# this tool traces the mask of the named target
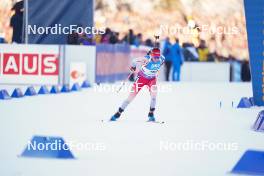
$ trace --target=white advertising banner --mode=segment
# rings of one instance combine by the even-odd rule
[[[87,75],[86,70],[86,63],[84,62],[73,62],[71,63],[70,64],[70,85],[74,85],[72,84],[77,83],[80,85],[82,85],[82,84],[87,78],[86,73]]]
[[[182,67],[181,70],[181,81],[185,81],[204,82],[229,82],[230,78],[230,64],[228,63],[220,63],[200,62],[185,62]]]
[[[27,84],[38,85],[45,84],[47,85],[58,84],[59,78],[59,45],[30,45],[8,44],[0,44],[0,84]]]
[[[75,45],[65,45],[65,54],[64,77],[63,83],[72,85],[72,84],[78,82],[76,83],[82,84],[82,81],[87,80],[92,84],[95,82],[95,76],[96,56],[96,50],[95,46],[85,46],[79,45],[81,46]]]

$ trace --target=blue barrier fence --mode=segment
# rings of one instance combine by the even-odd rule
[[[70,85],[66,84],[61,86],[61,88],[60,89],[58,85],[54,85],[49,88],[47,86],[43,85],[37,90],[36,89],[34,86],[28,86],[24,92],[19,88],[15,88],[12,93],[13,94],[9,94],[9,92],[5,89],[1,89],[0,92],[0,100],[8,100],[14,98],[21,98],[27,96],[31,96],[42,95],[51,94],[66,93],[80,91],[83,89],[81,88],[87,88],[91,87],[90,83],[87,81],[85,81],[81,84],[83,85],[79,85],[78,83],[73,84],[70,88]]]
[[[263,11],[264,1],[262,0],[244,0],[244,3],[246,19],[247,30],[248,42],[249,50],[250,62],[252,81],[253,95],[255,104],[259,106],[263,106],[264,104],[264,88],[263,90],[264,82],[264,54],[263,56],[264,47],[263,43],[264,39],[263,30],[264,30],[263,23],[264,19],[263,15]]]
[[[129,73],[128,71],[128,67],[130,64],[130,47],[129,45],[119,44],[114,45],[108,44],[100,44],[96,46],[96,81],[97,83],[108,82],[114,82],[120,80],[125,79]]]

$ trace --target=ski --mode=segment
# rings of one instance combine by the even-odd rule
[[[163,121],[147,121],[145,122],[152,123],[161,124],[165,124],[165,122]],[[111,122],[117,122],[115,121],[105,120],[101,120],[102,123]]]
[[[166,122],[162,121],[145,121],[151,123],[164,124]]]

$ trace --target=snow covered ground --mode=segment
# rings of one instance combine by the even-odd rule
[[[232,168],[247,149],[255,149],[264,150],[264,134],[255,132],[249,129],[256,119],[257,114],[262,108],[238,109],[231,107],[237,105],[242,96],[252,97],[251,84],[247,83],[184,83],[161,83],[161,85],[169,87],[169,91],[158,94],[156,117],[161,121],[165,121],[165,124],[146,123],[149,106],[149,96],[147,91],[143,91],[127,109],[118,122],[101,123],[101,119],[108,119],[116,110],[125,97],[127,93],[105,92],[97,92],[92,88],[78,92],[53,95],[43,95],[0,101],[0,175],[7,176],[29,176],[44,175],[85,176],[89,175],[94,176],[132,176],[139,175],[162,176],[218,176],[229,175]],[[68,142],[87,143],[93,146],[86,150],[73,149],[72,151],[77,160],[39,159],[18,157],[22,152],[33,135],[61,136]],[[190,148],[194,144],[200,145],[209,144],[213,146],[222,144],[232,146],[225,150],[221,148],[211,148],[207,147],[203,149],[196,147]],[[5,87],[10,91],[12,87]]]

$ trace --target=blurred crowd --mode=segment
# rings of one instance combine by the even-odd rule
[[[119,32],[114,31],[109,28],[105,28],[105,33],[101,35],[99,34],[93,36],[93,35],[83,33],[81,34],[74,33],[74,34],[68,36],[68,44],[74,44],[89,45],[100,44],[98,43],[105,44],[115,44],[119,43],[134,45],[137,47],[141,46],[142,45],[152,47],[154,46],[154,42],[149,38],[145,40],[143,40],[143,36],[141,33],[135,34],[133,30],[131,29],[129,29],[128,33],[124,36],[121,38],[119,34]]]
[[[224,0],[220,1],[214,0],[151,0],[146,0],[142,4],[140,0],[128,1],[129,0],[117,1],[97,0],[100,1],[95,12],[95,23],[97,27],[107,26],[116,31],[118,31],[121,39],[125,35],[130,28],[134,29],[135,33],[140,33],[144,34],[143,39],[144,41],[149,38],[153,38],[153,34],[156,32],[160,32],[161,38],[169,37],[172,39],[178,37],[181,43],[192,43],[197,48],[202,40],[205,40],[210,53],[216,53],[221,56],[228,57],[231,55],[239,59],[239,60],[248,59],[246,26],[243,8],[243,1],[239,0]],[[208,26],[213,30],[219,27],[224,29],[221,34],[209,30],[198,30],[203,26]],[[182,29],[189,26],[189,31],[182,32],[173,30],[176,27]],[[236,32],[232,33],[232,28],[236,28]]]

